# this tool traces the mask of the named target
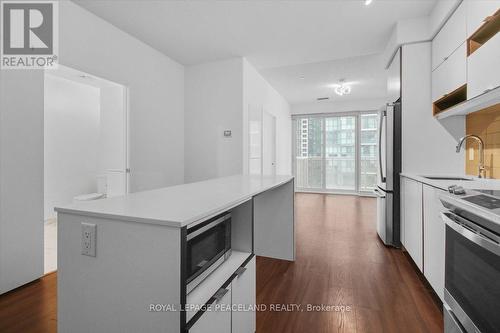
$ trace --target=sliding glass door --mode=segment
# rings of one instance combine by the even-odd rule
[[[356,117],[352,116],[340,116],[338,117],[328,117],[324,118],[325,128],[325,187],[327,190],[356,191]]]
[[[294,118],[294,168],[297,189],[307,191],[352,193],[365,192],[371,192],[377,182],[377,138],[378,118],[377,113],[350,113],[338,115],[313,116],[309,117],[305,116]]]
[[[320,118],[302,118],[295,121],[296,132],[295,149],[295,166],[297,187],[315,190],[322,189],[324,180],[323,175],[324,168],[323,163],[323,120]]]
[[[360,178],[359,191],[372,191],[375,187],[377,182],[378,172],[378,113],[367,113],[360,115]]]

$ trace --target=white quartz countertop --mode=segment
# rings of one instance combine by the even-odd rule
[[[419,175],[408,173],[401,173],[400,175],[407,178],[412,179],[425,184],[447,191],[449,186],[454,185],[461,186],[466,189],[490,189],[488,190],[496,189],[500,189],[500,180],[494,179],[487,179],[474,177],[463,175]],[[426,176],[437,177],[452,177],[465,178],[470,180],[450,180],[432,179],[426,178]]]
[[[293,176],[271,176],[237,175],[204,181],[133,193],[123,196],[97,200],[80,202],[54,208],[59,213],[68,213],[147,223],[181,227],[231,208],[261,193],[284,184],[292,180]]]

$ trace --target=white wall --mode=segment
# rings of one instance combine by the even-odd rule
[[[124,100],[125,102],[124,88],[119,86],[114,87],[104,87],[100,88],[100,114],[99,143],[97,148],[98,156],[97,173],[104,175],[106,171],[110,169],[117,170],[123,170],[127,167],[125,161],[126,153],[125,148],[126,134],[125,130],[126,124]]]
[[[185,161],[185,181],[189,182],[242,173],[242,129],[243,83],[242,58],[232,58],[232,59],[186,67],[185,74],[185,117],[184,121]],[[226,138],[222,135],[224,130],[232,130],[232,138]]]
[[[455,174],[460,175],[464,174],[464,153],[455,153],[456,139],[465,132],[465,122],[463,117],[453,117],[440,122],[433,117],[432,112],[431,89],[431,42],[406,45],[402,46],[402,137],[402,171],[407,173],[424,174]]]
[[[276,117],[277,128],[276,143],[276,169],[278,174],[291,174],[291,122],[289,105],[244,58],[233,58],[225,60],[186,67],[185,88],[185,181],[190,182],[212,178],[248,172],[248,109],[252,106],[259,106]],[[232,130],[232,138],[226,138],[222,135],[224,130]]]
[[[59,57],[61,64],[125,85],[129,88],[130,104],[130,141],[131,191],[183,183],[184,174],[183,110],[184,96],[184,69],[181,65],[103,20],[69,1],[60,1],[59,12]],[[0,71],[1,92],[0,125],[0,234],[0,292],[4,292],[40,277],[43,273],[43,103],[43,71]]]
[[[337,101],[333,102],[329,101],[321,101],[309,103],[293,104],[291,107],[291,112],[293,115],[306,114],[329,113],[337,112],[366,111],[377,110],[386,104],[384,97],[379,99],[364,99],[353,101],[345,101],[347,102]]]
[[[432,40],[463,0],[438,0],[432,11],[428,16],[406,19],[398,21],[394,27],[390,37],[382,55],[387,68],[390,64],[394,55],[401,45],[428,41]]]
[[[12,70],[0,70],[0,77],[0,259],[0,293],[6,292],[41,276],[43,272],[43,165],[43,88],[44,79],[42,71]]]
[[[183,127],[184,117],[183,113],[184,103],[184,67],[138,40],[120,30],[70,1],[60,1],[59,40],[60,62],[65,65],[129,87],[130,113],[130,142],[131,192],[183,183],[184,178],[184,144]]]
[[[98,88],[49,75],[45,75],[44,110],[44,177],[45,219],[55,216],[54,207],[70,203],[75,195],[97,192],[96,181],[98,163],[98,152],[100,133],[100,92]]]
[[[290,106],[286,100],[277,92],[247,60],[243,59],[243,77],[244,83],[243,90],[243,103],[244,107],[243,122],[243,160],[243,172],[248,173],[248,111],[250,106],[262,106],[263,109],[276,117],[276,173],[284,175],[292,174],[292,163],[291,159],[292,151],[292,140]]]

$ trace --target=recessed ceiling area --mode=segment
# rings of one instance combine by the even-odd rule
[[[268,82],[286,98],[290,104],[313,102],[322,97],[329,97],[329,101],[348,101],[364,99],[373,99],[385,97],[386,91],[386,75],[381,54],[365,56],[307,64],[274,68],[261,70],[261,72]],[[346,84],[351,86],[351,93],[346,95],[340,96],[335,94],[333,85],[338,84],[340,79],[345,79]]]
[[[367,7],[364,0],[313,1],[184,1],[76,0],[75,2],[123,30],[136,37],[184,65],[196,64],[239,56],[244,56],[258,69],[278,67],[348,58],[377,53],[384,49],[395,23],[399,20],[427,16],[435,4],[436,0],[375,0]]]

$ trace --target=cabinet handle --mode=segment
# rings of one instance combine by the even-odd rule
[[[237,277],[239,277],[248,269],[245,267],[239,267],[236,271],[235,273]]]
[[[220,288],[214,295],[213,297],[216,301],[220,301],[229,290],[229,289],[224,288]]]

